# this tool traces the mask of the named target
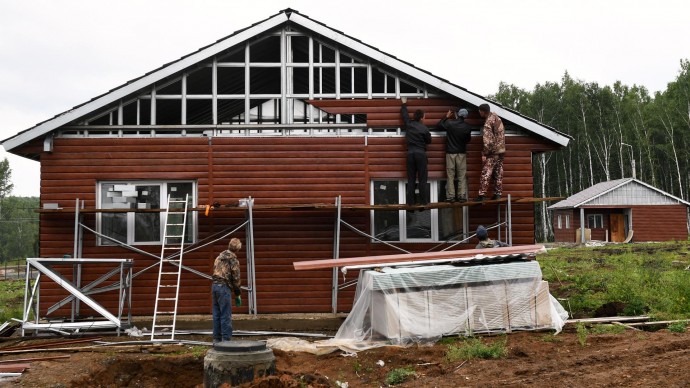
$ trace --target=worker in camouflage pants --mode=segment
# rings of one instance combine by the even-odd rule
[[[503,165],[505,150],[505,130],[502,121],[496,113],[491,112],[488,104],[480,104],[479,109],[480,116],[486,120],[482,130],[483,145],[482,154],[482,169],[480,177],[480,187],[477,198],[474,201],[480,202],[484,200],[490,182],[493,181],[494,187],[494,194],[492,200],[500,199],[502,194],[503,169]]]

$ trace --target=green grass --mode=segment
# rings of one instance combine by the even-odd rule
[[[449,345],[445,357],[448,362],[453,362],[459,360],[484,359],[497,359],[505,357],[507,354],[507,338],[505,335],[491,344],[486,344],[479,338],[469,338],[465,341],[456,345]]]
[[[588,331],[584,323],[580,322],[578,322],[576,327],[576,331],[578,340],[578,342],[580,346],[585,347],[587,344]]]
[[[625,327],[620,325],[602,324],[594,325],[589,329],[592,334],[619,334],[625,331],[626,329]]]
[[[413,367],[406,367],[404,368],[397,368],[390,371],[387,375],[385,381],[387,385],[397,385],[402,383],[406,381],[411,377],[415,376],[416,373]]]
[[[0,281],[0,324],[10,320],[10,318],[15,318],[22,319],[22,311],[24,300],[24,291],[25,281],[23,280],[6,280]]]
[[[560,248],[552,250],[537,257],[543,271],[543,279],[549,282],[551,295],[561,300],[565,308],[569,310],[574,318],[592,317],[598,309],[608,306],[616,306],[615,316],[650,315],[653,319],[664,320],[684,319],[690,316],[690,278],[682,265],[677,265],[678,262],[690,262],[690,243],[686,242],[657,243],[622,245],[613,245],[604,247]]]
[[[669,324],[668,328],[670,332],[680,333],[684,333],[687,329],[687,327],[690,323],[690,322],[686,321],[682,321],[680,322],[676,322]]]

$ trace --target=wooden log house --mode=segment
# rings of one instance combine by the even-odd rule
[[[56,206],[64,210],[44,211],[40,217],[40,257],[75,255],[75,206],[94,210],[82,212],[83,224],[103,235],[157,256],[161,249],[162,213],[150,210],[166,208],[167,195],[189,194],[194,208],[216,203],[220,205],[209,212],[193,211],[188,221],[187,244],[194,244],[245,221],[246,212],[235,207],[241,199],[254,199],[253,225],[256,304],[260,313],[331,312],[332,270],[294,271],[293,261],[331,259],[334,255],[335,207],[285,207],[280,205],[334,204],[338,196],[343,205],[403,204],[406,180],[404,128],[400,116],[401,96],[407,97],[411,113],[419,107],[427,112],[425,123],[432,129],[433,142],[428,149],[431,202],[443,201],[445,182],[445,134],[435,127],[448,109],[466,108],[471,112],[468,121],[479,128],[482,123],[476,107],[485,102],[503,119],[507,129],[504,193],[520,199],[534,197],[532,156],[566,147],[571,138],[564,134],[369,45],[289,8],[113,89],[3,141],[6,151],[41,162],[40,201],[43,206]],[[343,209],[341,218],[361,231],[414,252],[443,248],[476,230],[477,225],[496,223],[498,204],[490,204],[408,212],[401,210]],[[91,258],[134,258],[134,273],[155,264],[156,259],[133,251],[86,231],[80,238],[79,256]],[[178,310],[183,314],[211,313],[210,280],[187,271],[183,272]],[[339,258],[398,253],[388,245],[345,229],[339,237]],[[135,316],[152,313],[157,281],[156,270],[144,271],[133,280],[132,303]],[[534,244],[534,204],[527,202],[512,204],[512,244]],[[226,247],[226,239],[184,255],[184,265],[202,273],[210,273],[215,256]],[[468,152],[468,195],[476,196],[479,182],[481,139],[478,129],[474,134]],[[65,297],[60,288],[44,284],[41,290],[41,311]],[[342,292],[335,310],[348,311],[352,305],[353,287]],[[105,307],[118,303],[115,292],[98,296]],[[81,282],[92,280],[100,274],[83,269]],[[243,283],[247,285],[247,268],[241,255]],[[245,240],[247,231],[242,229],[232,236]],[[473,248],[477,241],[470,241],[455,248]],[[235,312],[248,312],[246,305]]]

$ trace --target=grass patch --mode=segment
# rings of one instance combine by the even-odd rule
[[[602,324],[591,326],[590,331],[593,334],[619,334],[625,331],[626,329],[625,327],[620,325]]]
[[[578,322],[576,327],[576,331],[578,340],[578,342],[580,346],[585,347],[587,344],[588,331],[584,323],[580,322]]]
[[[677,242],[618,245],[602,247],[561,248],[550,250],[548,254],[539,255],[538,259],[543,270],[543,279],[549,282],[551,295],[560,299],[567,299],[567,305],[574,319],[595,316],[625,316],[648,315],[657,320],[667,320],[684,319],[690,316],[690,282],[683,266],[673,265],[679,260],[685,260],[690,251],[690,242]]]
[[[10,320],[10,318],[16,318],[21,319],[24,300],[24,291],[25,281],[23,280],[6,280],[0,281],[0,324]]]
[[[561,338],[553,334],[546,334],[541,337],[541,341],[546,342],[550,342],[548,343],[555,342],[560,342],[562,341]]]
[[[490,344],[485,344],[480,338],[471,338],[457,345],[450,345],[447,350],[445,357],[448,362],[453,362],[458,360],[485,359],[497,359],[505,357],[507,354],[507,337],[502,335],[502,338]]]
[[[668,328],[670,332],[681,333],[685,333],[686,330],[689,323],[688,321],[683,321],[679,322],[676,322],[669,324]]]
[[[402,383],[406,381],[411,377],[415,376],[416,373],[413,367],[406,367],[404,368],[397,368],[392,370],[387,374],[385,382],[389,385],[397,385]]]

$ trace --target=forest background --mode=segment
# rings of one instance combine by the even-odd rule
[[[535,197],[567,197],[600,182],[633,177],[684,200],[689,198],[690,176],[688,165],[690,158],[690,61],[681,58],[677,78],[667,84],[666,89],[652,95],[641,85],[624,85],[620,82],[605,86],[574,79],[566,72],[560,81],[538,84],[530,91],[502,82],[497,93],[489,97],[500,103],[572,137],[573,141],[561,151],[538,154],[533,157],[534,186]],[[547,209],[548,203],[544,202],[537,206],[535,220],[535,241],[548,241],[553,239],[551,216]]]
[[[684,200],[690,198],[690,91],[690,61],[682,58],[676,79],[669,82],[665,90],[650,95],[645,87],[624,85],[620,82],[605,86],[572,78],[566,71],[559,82],[538,83],[532,90],[526,90],[504,82],[500,83],[497,93],[488,97],[507,107],[515,110],[572,137],[573,141],[564,150],[538,154],[533,157],[534,187],[535,197],[567,197],[597,183],[610,180],[633,177]],[[38,197],[12,197],[11,167],[5,158],[0,163],[0,263],[38,256],[38,214],[32,211],[40,206]],[[547,209],[548,203],[544,202],[537,205],[535,219],[535,241],[549,241],[553,239],[551,215]]]

